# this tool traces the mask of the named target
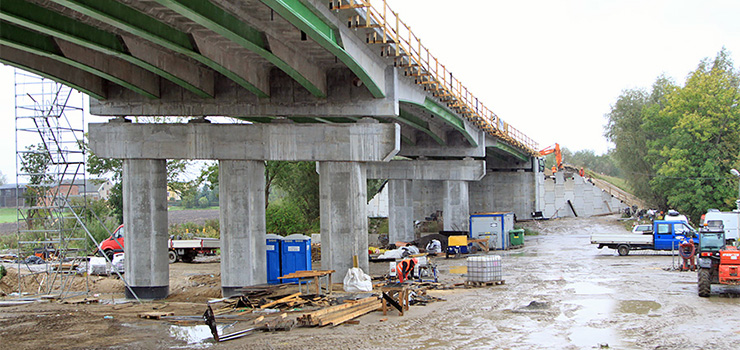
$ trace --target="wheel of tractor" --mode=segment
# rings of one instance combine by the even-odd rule
[[[174,263],[178,260],[178,256],[176,252],[171,250],[169,251],[168,252],[168,257],[169,263]]]
[[[617,251],[620,256],[626,256],[628,255],[630,250],[629,246],[625,245],[621,245],[617,247]]]
[[[112,249],[107,249],[105,250],[104,250],[103,254],[108,257],[108,259],[112,262],[114,255],[115,254]]]
[[[701,297],[709,297],[711,292],[711,277],[710,270],[705,268],[700,268],[698,275],[698,295]]]

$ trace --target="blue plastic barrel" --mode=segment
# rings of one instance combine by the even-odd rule
[[[275,234],[266,234],[266,253],[267,280],[268,284],[278,284],[282,282],[277,278],[282,276],[281,265],[281,253],[283,237]]]
[[[307,236],[299,234],[293,234],[283,238],[281,252],[281,261],[282,275],[286,275],[293,272],[299,271],[310,270],[312,269],[311,258],[311,239]],[[284,279],[283,283],[293,283],[299,281],[296,279]]]

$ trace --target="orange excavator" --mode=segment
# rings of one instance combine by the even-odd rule
[[[553,166],[552,170],[554,174],[555,173],[563,168],[562,157],[560,147],[558,143],[555,143],[555,144],[543,149],[539,151],[540,155],[544,157],[545,156],[550,154],[555,153],[556,157],[556,166]]]

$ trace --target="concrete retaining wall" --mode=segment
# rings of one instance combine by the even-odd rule
[[[575,216],[572,210],[568,204],[569,199],[579,217],[587,217],[595,215],[617,212],[627,205],[597,187],[592,183],[576,174],[567,177],[562,173],[556,173],[554,177],[546,177],[544,183],[544,208],[543,215],[546,217],[571,217]]]

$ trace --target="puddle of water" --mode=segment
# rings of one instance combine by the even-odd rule
[[[549,348],[553,349],[556,348],[564,348],[569,344],[568,340],[561,336],[554,334],[554,330],[548,328],[544,328],[536,331],[532,331],[526,338],[524,341],[529,344],[532,344],[538,346],[542,346],[543,344],[547,344]]]
[[[589,282],[575,282],[569,284],[568,288],[575,290],[575,294],[582,295],[589,295],[610,294],[614,292],[611,288],[600,286],[596,284]]]
[[[452,266],[449,271],[450,273],[455,274],[467,274],[467,266]]]
[[[575,318],[578,323],[585,324],[592,320],[598,320],[607,318],[614,309],[614,301],[609,299],[583,299],[577,300],[570,301],[567,303],[582,306],[577,310],[575,312]]]
[[[654,301],[646,300],[623,300],[618,302],[617,311],[621,313],[625,313],[640,314],[644,315],[656,310],[660,309],[662,305]]]
[[[570,334],[569,337],[571,344],[576,346],[581,349],[606,347],[607,345],[612,347],[616,344],[613,340],[617,339],[614,330],[606,328],[580,327],[575,327]]]
[[[211,333],[210,329],[207,325],[183,326],[171,325],[169,331],[171,336],[175,337],[177,339],[187,342],[187,344],[201,344],[209,347],[213,341],[213,336]],[[223,334],[224,328],[227,326],[217,325],[217,327],[219,334]]]

